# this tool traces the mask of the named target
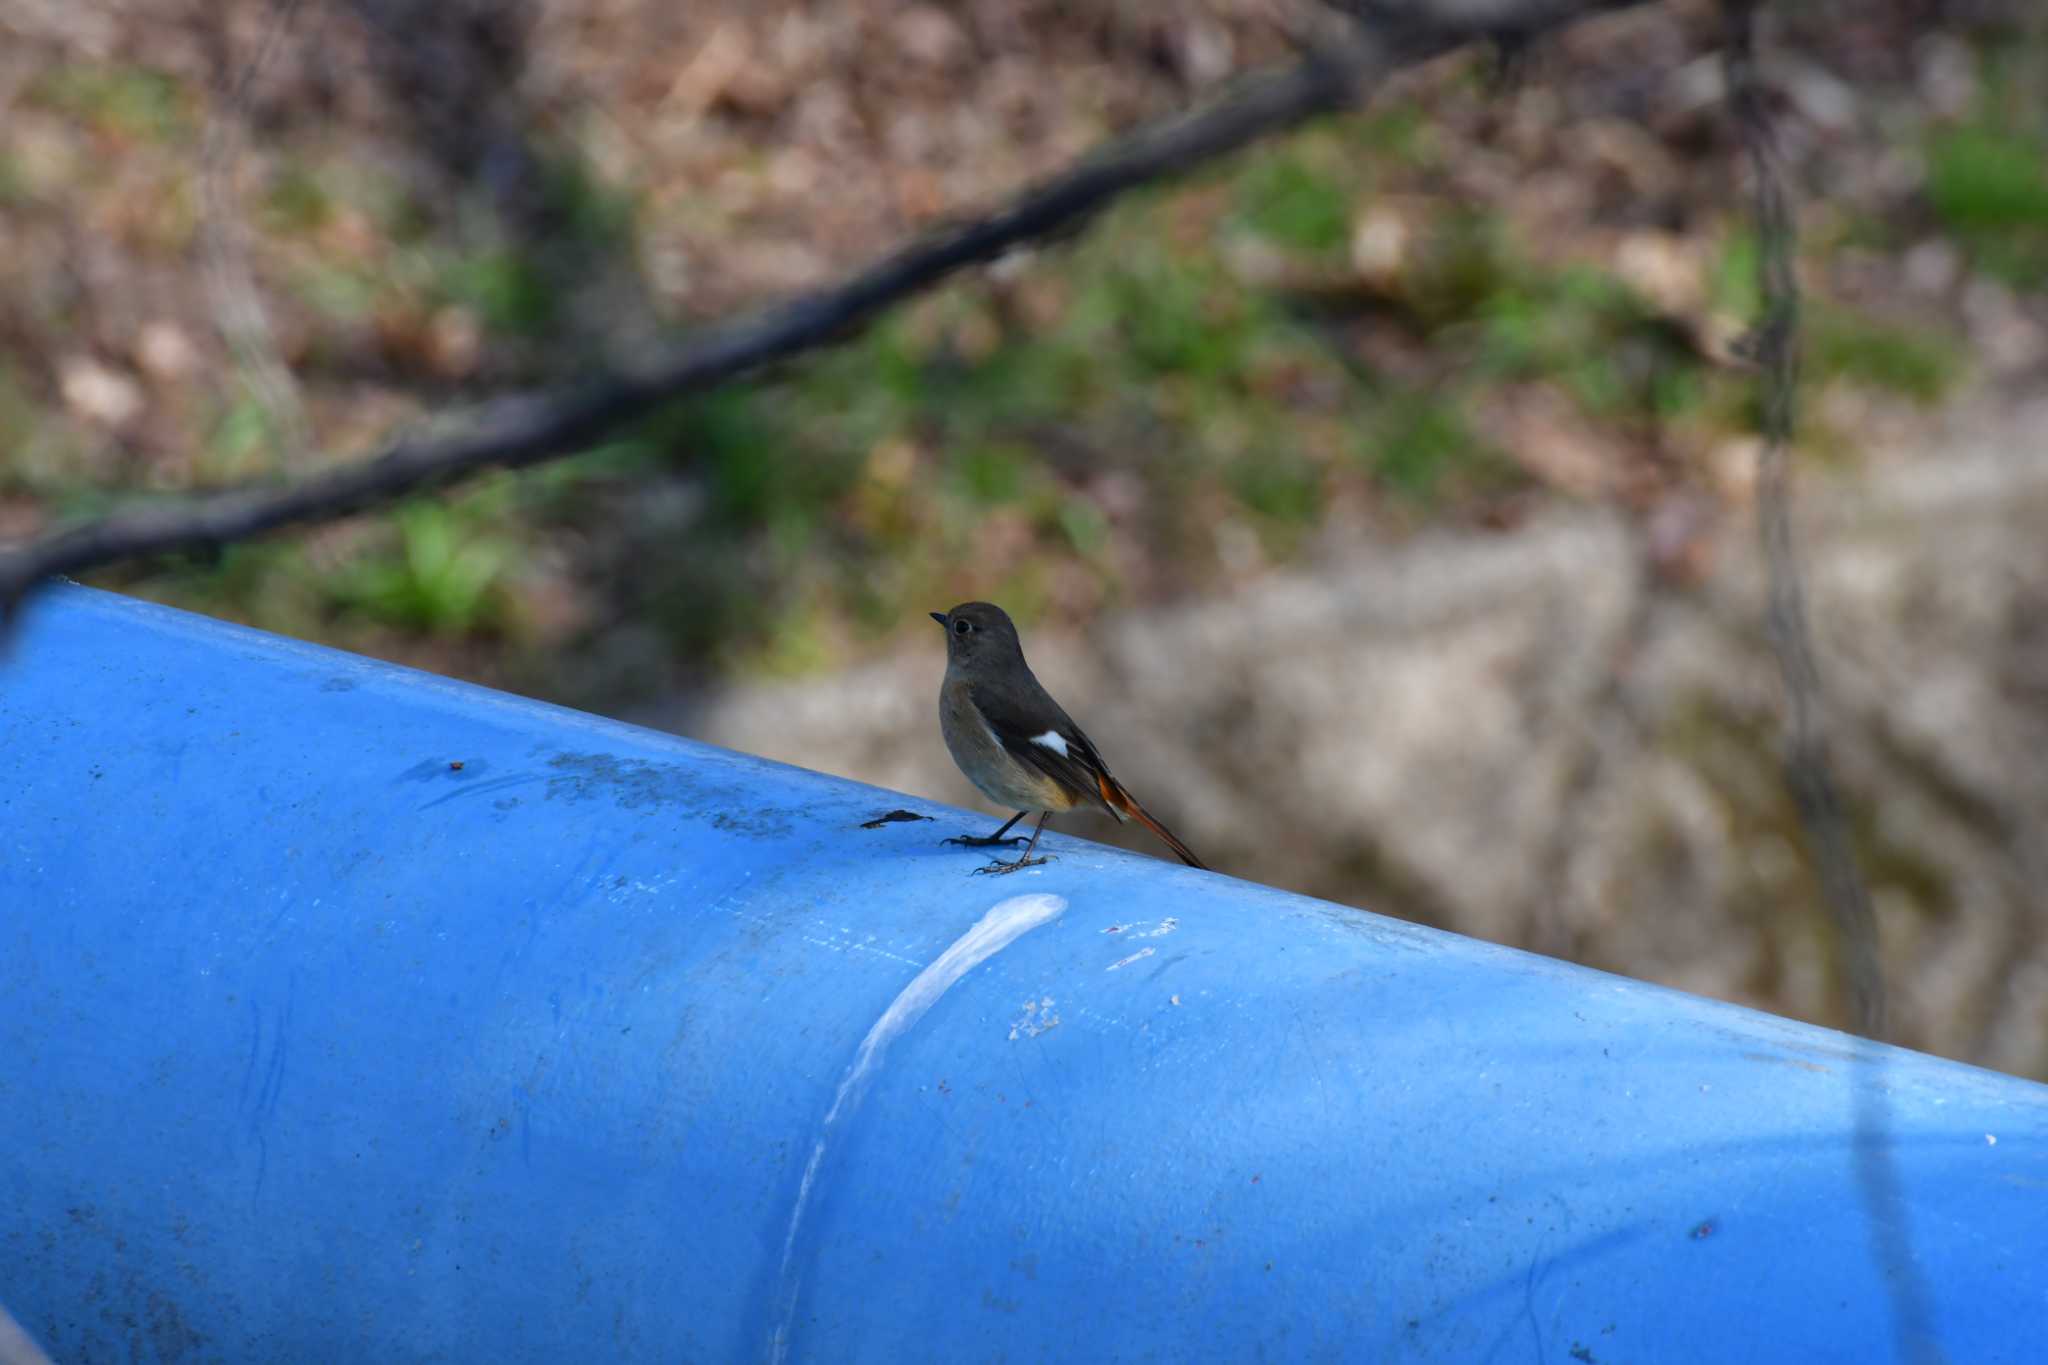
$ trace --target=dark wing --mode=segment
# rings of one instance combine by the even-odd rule
[[[1057,781],[1078,800],[1091,801],[1122,819],[1114,803],[1122,791],[1093,744],[1033,678],[1028,691],[1013,686],[996,688],[980,684],[970,685],[970,697],[1000,743],[1013,758]]]

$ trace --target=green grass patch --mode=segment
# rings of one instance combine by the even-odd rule
[[[1383,403],[1372,420],[1365,448],[1369,465],[1380,480],[1399,495],[1425,503],[1437,497],[1455,479],[1481,471],[1494,462],[1453,402],[1431,396],[1400,396]]]
[[[1323,479],[1321,467],[1295,453],[1283,452],[1267,455],[1255,455],[1239,461],[1230,469],[1230,484],[1240,503],[1259,515],[1286,528],[1299,528],[1314,522],[1323,508]]]
[[[1838,377],[1902,395],[1922,404],[1932,404],[1952,387],[1964,367],[1965,344],[1939,329],[1913,329],[1887,324],[1840,308],[1818,305],[1808,308],[1806,319],[1809,362],[1819,377]]]
[[[1981,266],[2023,289],[2048,285],[2048,140],[2020,131],[1983,126],[1968,126],[1944,131],[1933,138],[1927,150],[1927,194],[1938,216],[1966,245]]]

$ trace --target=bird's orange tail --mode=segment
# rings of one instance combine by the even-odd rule
[[[1184,863],[1201,870],[1208,870],[1206,866],[1179,838],[1153,817],[1119,784],[1105,774],[1100,774],[1097,779],[1102,798],[1114,813],[1136,820],[1163,841]]]

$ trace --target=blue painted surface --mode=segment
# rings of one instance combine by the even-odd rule
[[[1954,1362],[2038,1361],[2048,1294],[2048,1089],[2018,1081],[1062,837],[1049,867],[998,880],[970,875],[983,855],[938,842],[986,818],[86,590],[46,595],[0,673],[0,1296],[61,1361],[751,1360],[839,1360],[1879,1361],[1906,1358],[1900,1319]],[[1065,905],[924,1001],[943,956],[1003,901],[1045,895]],[[1879,1164],[1858,1157],[1857,1116],[1882,1119]],[[860,827],[899,806],[936,819]]]

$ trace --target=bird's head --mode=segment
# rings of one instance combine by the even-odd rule
[[[969,667],[982,662],[991,663],[1021,656],[1021,648],[1015,627],[1009,616],[1000,607],[986,602],[974,601],[961,604],[946,612],[929,613],[946,632],[949,668]]]

